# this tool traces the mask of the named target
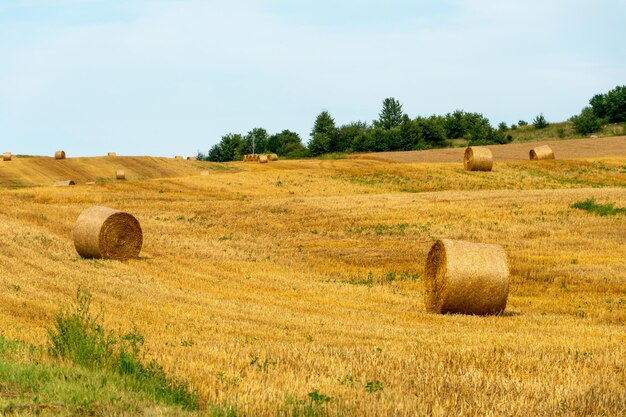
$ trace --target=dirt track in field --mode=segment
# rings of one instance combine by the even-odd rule
[[[509,161],[529,160],[529,149],[546,144],[551,146],[557,159],[595,158],[599,157],[620,156],[626,155],[626,135],[617,137],[607,137],[588,139],[558,140],[543,141],[486,146],[492,151],[495,162]],[[448,148],[422,151],[406,151],[359,154],[350,156],[350,158],[378,160],[380,161],[406,163],[431,162],[435,163],[442,162],[457,162],[462,161],[465,148]]]

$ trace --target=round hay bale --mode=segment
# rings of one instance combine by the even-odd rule
[[[117,156],[116,153],[117,152],[108,152],[107,156],[110,157],[115,157]]]
[[[55,152],[55,159],[59,160],[61,159],[65,159],[66,157],[65,151],[61,150]]]
[[[79,255],[84,258],[101,258],[123,260],[137,257],[141,249],[143,240],[141,227],[136,218],[130,214],[102,206],[92,206],[81,213],[73,227],[72,234],[75,247]]]
[[[94,185],[97,183],[94,181],[89,181],[84,184],[88,185]]]
[[[201,171],[200,175],[202,176],[206,176],[210,175],[210,171],[208,170],[205,170]]]
[[[119,180],[125,179],[125,174],[124,170],[116,170],[116,179]]]
[[[12,153],[10,152],[4,152],[3,155],[3,161],[11,161],[12,159]]]
[[[268,163],[268,159],[267,155],[260,155],[258,160],[260,164],[261,163]]]
[[[430,312],[439,313],[456,313],[480,315],[502,314],[506,306],[509,288],[509,272],[505,250],[500,245],[476,243],[444,239],[435,242],[431,248],[427,257],[424,280],[426,309]]]
[[[193,161],[195,161],[198,159],[194,156],[189,156],[188,155],[187,160]]]
[[[277,161],[278,159],[278,155],[273,153],[268,155],[268,159],[271,161]]]
[[[253,161],[258,162],[260,159],[260,155],[258,154],[253,154]]]
[[[175,158],[177,160],[182,160],[184,159],[182,155],[176,155]]]
[[[493,156],[491,150],[487,148],[483,147],[467,147],[465,151],[464,156],[463,162],[465,170],[472,171],[491,171],[493,166]]]
[[[68,186],[73,186],[75,185],[75,181],[71,180],[65,180],[61,181],[57,181],[52,184],[57,187]]]
[[[554,160],[555,156],[553,151],[549,145],[543,145],[534,148],[530,150],[529,154],[530,160]]]

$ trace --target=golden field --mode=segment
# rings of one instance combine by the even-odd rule
[[[188,379],[206,404],[232,404],[241,415],[285,415],[315,390],[332,398],[324,408],[328,415],[435,415],[528,416],[532,415],[613,416],[626,414],[626,215],[602,216],[569,207],[573,203],[591,198],[626,208],[626,155],[609,157],[538,162],[521,161],[497,162],[493,172],[466,172],[459,163],[394,163],[363,159],[282,161],[266,164],[242,163],[218,164],[150,158],[151,173],[142,172],[141,159],[81,158],[44,162],[52,167],[33,174],[43,158],[19,158],[0,164],[0,264],[0,327],[2,336],[42,344],[59,307],[72,301],[79,285],[88,289],[104,310],[106,327],[125,331],[136,325],[153,357],[180,378]],[[500,244],[508,253],[511,283],[507,310],[502,317],[485,317],[427,314],[424,308],[422,278],[426,256],[432,243],[439,237]],[[144,244],[140,258],[126,262],[80,259],[72,246],[71,229],[80,212],[91,205],[103,205],[133,213],[143,226]],[[113,176],[115,167],[125,168],[128,181],[100,180],[97,184],[58,188],[49,186],[54,179],[88,180]]]

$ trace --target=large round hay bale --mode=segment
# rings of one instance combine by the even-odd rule
[[[188,160],[192,161],[196,161],[197,159],[197,157],[193,156],[188,156],[187,159]]]
[[[125,174],[124,170],[116,170],[116,179],[119,180],[125,179]]]
[[[176,155],[175,158],[177,160],[182,160],[184,159],[182,155]]]
[[[425,288],[425,304],[428,311],[436,313],[456,313],[480,315],[500,314],[504,311],[508,297],[509,283],[509,272],[505,250],[500,245],[476,243],[444,239],[435,242],[431,248],[426,261],[424,282]]]
[[[273,153],[268,155],[268,159],[271,161],[277,161],[278,159],[278,155]]]
[[[467,147],[465,151],[463,161],[465,170],[472,171],[491,171],[493,166],[493,156],[491,150],[487,148],[483,147]]]
[[[117,152],[108,152],[107,156],[110,157],[115,157],[117,156],[116,153]]]
[[[543,145],[534,148],[530,150],[529,154],[530,160],[550,160],[550,159],[554,160],[555,156],[553,151],[549,145]]]
[[[3,155],[3,161],[11,161],[12,159],[12,153],[10,152],[4,152]]]
[[[137,257],[141,249],[143,240],[141,227],[136,218],[130,214],[102,206],[92,206],[81,213],[73,227],[72,234],[75,247],[80,256],[86,258],[101,258],[122,260]]]
[[[206,176],[210,175],[210,171],[208,170],[205,170],[201,171],[200,175],[202,176]]]
[[[260,155],[258,154],[254,154],[252,155],[252,159],[254,162],[258,162],[260,158]]]
[[[268,159],[267,155],[259,155],[259,160],[258,158],[259,163],[268,163]]]
[[[55,152],[55,159],[59,160],[60,159],[65,159],[66,157],[65,151],[61,150]]]
[[[53,183],[54,186],[59,187],[69,186],[73,186],[75,185],[75,181],[71,180],[65,180],[61,181],[57,181]]]

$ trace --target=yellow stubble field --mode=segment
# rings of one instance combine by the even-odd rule
[[[269,164],[231,163],[206,175],[193,174],[165,179],[137,179],[61,188],[45,186],[0,191],[0,331],[4,336],[42,344],[60,306],[71,302],[79,286],[88,289],[104,311],[107,328],[126,332],[133,324],[145,337],[149,354],[177,376],[189,380],[206,404],[232,405],[243,415],[283,415],[314,391],[332,398],[324,408],[329,415],[618,415],[626,413],[626,215],[602,216],[569,207],[572,203],[594,197],[596,201],[626,208],[626,157],[532,163],[528,161],[499,162],[491,173],[463,171],[461,163],[402,164],[366,160],[280,161]],[[431,245],[439,237],[500,244],[508,253],[511,283],[507,312],[497,317],[426,314],[422,297],[424,261]],[[133,213],[143,226],[144,246],[139,259],[124,262],[80,259],[72,246],[71,227],[82,210],[92,205],[103,205]]]

